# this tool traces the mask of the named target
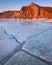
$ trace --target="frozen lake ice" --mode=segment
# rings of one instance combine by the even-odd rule
[[[0,59],[1,65],[5,63],[7,64],[5,65],[12,65],[12,63],[10,62],[15,61],[16,61],[16,59],[14,61],[13,59],[15,57],[18,57],[18,54],[21,54],[21,57],[22,58],[24,57],[22,55],[27,54],[27,58],[26,57],[25,61],[28,59],[29,59],[27,63],[28,63],[28,64],[26,64],[26,62],[24,63],[27,65],[29,64],[29,62],[29,61],[31,57],[28,57],[30,53],[30,56],[34,56],[32,55],[36,56],[36,54],[39,58],[39,60],[39,61],[36,62],[36,65],[40,65],[38,64],[42,65],[48,65],[46,64],[48,62],[49,64],[49,62],[52,63],[52,23],[49,22],[52,21],[52,20],[43,19],[39,20],[16,20],[14,19],[10,20],[12,19],[8,19],[6,20],[0,20]],[[20,48],[21,52],[18,53],[17,51],[15,52],[13,52],[11,51],[15,51],[15,47],[17,46],[16,50],[17,49]],[[45,60],[46,63],[44,63],[42,64],[43,60],[41,63],[40,60],[40,59],[42,59],[45,58],[44,60]],[[19,60],[18,60],[19,61],[19,65],[22,65],[20,63],[24,62],[24,59],[22,62]],[[33,61],[34,63],[34,58],[33,60],[32,58],[32,60],[31,65],[35,65],[33,64],[35,63],[32,64]],[[6,56],[10,55],[8,56],[10,57],[11,54],[11,57],[13,58],[11,59]],[[18,65],[18,62],[15,62],[17,63],[13,65]],[[6,57],[6,61],[4,61],[5,59],[4,58]],[[10,61],[7,62],[8,59]],[[10,54],[10,52],[11,52],[13,53]],[[26,56],[26,55],[24,56],[25,58]],[[38,60],[38,59],[35,59],[35,60]],[[13,56],[12,55],[14,55],[14,57]],[[50,23],[47,23],[48,22]],[[15,53],[17,54],[14,54]],[[18,58],[19,59],[20,57]],[[2,61],[3,60],[3,63]]]

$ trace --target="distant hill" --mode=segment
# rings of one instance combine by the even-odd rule
[[[21,11],[5,11],[1,13],[0,14],[0,19],[5,18],[3,19],[10,18],[23,19],[35,19],[44,18],[48,18],[52,19],[52,7],[46,7],[40,6],[34,3],[31,3],[31,4],[27,6],[23,6],[20,10]]]

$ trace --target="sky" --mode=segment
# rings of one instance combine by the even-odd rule
[[[22,6],[28,5],[32,2],[33,2],[39,5],[44,6],[49,6],[50,7],[51,6],[52,8],[52,0],[0,0],[0,12],[10,10],[20,10]]]

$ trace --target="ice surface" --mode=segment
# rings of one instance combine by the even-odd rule
[[[12,50],[18,45],[19,47],[19,42],[18,44],[14,38],[12,38],[14,37],[8,34],[7,33],[1,26],[0,28],[0,60],[4,59],[2,58],[4,57]]]
[[[34,58],[26,53],[22,51],[21,51],[17,53],[6,63],[4,64],[7,65],[47,65],[47,64],[35,58]]]
[[[18,20],[12,19],[14,20],[9,19],[11,20],[7,19],[8,20],[0,20],[0,60],[6,56],[17,46],[19,47],[22,43],[21,49],[19,50],[23,49],[21,50],[25,53],[19,52],[19,54],[18,53],[17,51],[17,55],[15,57],[17,56],[22,53],[22,55],[21,54],[19,58],[23,61],[21,62],[19,61],[21,60],[16,59],[20,62],[19,63],[26,62],[29,63],[29,58],[28,58],[26,58],[26,55],[24,56],[26,59],[22,60],[21,58],[24,58],[21,56],[25,54],[27,54],[27,56],[28,57],[30,57],[28,55],[30,54],[31,55],[35,55],[35,53],[38,54],[38,55],[43,57],[44,59],[44,57],[47,58],[47,59],[52,61],[52,23],[46,23],[48,20],[48,22],[52,21],[52,20],[45,19],[47,20],[43,19],[42,21],[42,19],[38,20]],[[12,59],[10,62],[15,61],[16,63],[16,60],[13,60],[13,56]],[[33,59],[32,62],[34,61]],[[17,63],[15,64],[16,65],[17,65]],[[9,63],[8,65],[10,65]],[[37,65],[39,65],[38,63]],[[42,65],[41,63],[40,65]],[[28,62],[27,61],[28,59]]]
[[[33,54],[37,54],[38,55],[46,58],[50,60],[52,60],[52,29],[51,29],[48,31],[43,33],[43,34],[36,36],[33,37],[29,39],[23,47],[22,49],[23,49]]]
[[[18,39],[18,41],[23,42],[26,41],[28,37],[32,36],[37,35],[45,31],[52,27],[52,26],[51,24],[46,24],[46,23],[43,23],[43,20],[42,23],[39,21],[37,20],[34,21],[34,20],[27,20],[27,21],[26,20],[6,20],[7,21],[2,23],[0,22],[0,24],[7,31],[7,33],[14,35],[16,37],[16,39]],[[36,21],[36,22],[35,22]]]

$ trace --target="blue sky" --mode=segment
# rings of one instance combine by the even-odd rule
[[[32,2],[36,3],[43,6],[51,6],[52,8],[52,0],[0,0],[0,11],[2,11],[6,10],[4,11],[9,10],[20,10],[21,7],[25,5],[28,5]]]

